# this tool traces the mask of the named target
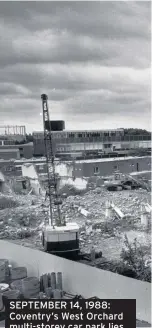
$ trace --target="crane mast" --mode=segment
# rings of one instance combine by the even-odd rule
[[[55,170],[55,163],[53,146],[52,141],[52,137],[51,124],[49,116],[48,100],[48,96],[46,94],[42,94],[41,96],[42,102],[43,116],[44,136],[45,151],[46,157],[47,176],[48,178],[48,189],[49,203],[49,207],[50,213],[49,222],[52,227],[65,225],[65,222],[62,222],[61,211],[60,204],[61,206],[62,202],[59,198],[57,184],[57,180]]]
[[[42,101],[43,115],[44,135],[44,139],[46,158],[46,162],[48,182],[49,210],[49,224],[44,226],[42,232],[42,243],[45,251],[63,257],[78,258],[80,250],[79,247],[79,226],[75,223],[70,222],[65,223],[65,218],[61,214],[61,206],[62,202],[59,196],[58,191],[57,178],[55,170],[55,160],[53,143],[52,136],[51,122],[49,116],[48,102],[48,98],[46,94],[42,94],[41,97]]]

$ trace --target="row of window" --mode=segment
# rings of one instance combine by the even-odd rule
[[[99,174],[100,172],[100,170],[98,166],[95,166],[94,169],[94,174]],[[135,167],[135,165],[138,172],[139,168],[139,163],[133,164],[134,163],[130,164],[130,167]],[[120,166],[116,165],[114,166],[113,167],[114,171],[118,170],[120,168],[118,167]],[[148,164],[149,167],[151,164],[150,162],[146,164]]]
[[[152,139],[151,138],[150,136],[125,136],[105,137],[104,135],[104,138],[100,137],[101,138],[96,137],[94,138],[90,136],[91,137],[87,137],[87,138],[82,135],[76,138],[71,136],[69,139],[64,135],[60,135],[60,138],[57,139],[56,137],[58,136],[55,135],[54,134],[52,139],[58,144],[63,143],[63,142],[67,144],[70,143],[79,143],[84,142],[82,143],[95,142],[113,142],[117,141],[121,142],[142,141],[148,142]],[[38,137],[34,137],[34,145],[44,146],[44,140],[43,136],[39,137],[37,136]],[[128,147],[127,147],[127,144],[126,147],[127,148],[129,148],[129,144],[128,142]]]
[[[112,145],[110,144],[106,144],[105,143],[104,148],[111,148]]]
[[[123,131],[108,131],[104,132],[84,132],[78,133],[80,132],[75,132],[67,133],[67,138],[86,138],[86,137],[88,138],[93,137],[91,138],[102,137],[109,137],[118,136],[122,136],[124,135]]]
[[[98,166],[94,167],[94,174],[98,174],[100,171]],[[115,170],[118,170],[118,165],[116,165],[112,168]]]
[[[22,167],[20,166],[15,166],[17,167],[11,166],[6,166],[5,169],[6,172],[10,172],[14,171],[21,172],[22,171]],[[44,165],[46,164],[42,165],[39,165],[38,168],[40,171],[44,170]]]
[[[59,133],[53,132],[53,138],[86,138],[107,137],[120,136],[124,136],[124,131],[122,130],[117,130],[113,131],[94,131],[90,132],[86,131],[78,132],[57,132]],[[34,139],[39,139],[43,138],[43,133],[38,133],[34,132],[33,135]]]
[[[16,143],[12,140],[0,140],[0,145],[13,145]]]

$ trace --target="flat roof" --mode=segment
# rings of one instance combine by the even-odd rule
[[[129,156],[125,157],[119,157],[103,158],[94,159],[82,160],[76,160],[75,163],[94,163],[107,162],[120,161],[129,160],[142,159],[146,158],[151,159],[151,156],[143,156],[139,157],[133,156]]]
[[[52,133],[70,132],[69,133],[75,132],[80,133],[78,132],[82,133],[89,132],[87,133],[91,132],[89,133],[96,132],[104,132],[113,131],[111,132],[116,131],[124,131],[124,129],[122,128],[120,128],[116,129],[102,129],[86,130],[81,129],[83,130],[66,130],[66,129],[59,131],[52,131]],[[36,134],[44,134],[44,132],[42,131],[35,131],[34,130],[33,135]]]
[[[121,161],[133,159],[139,159],[143,158],[151,159],[151,156],[149,155],[145,156],[132,156],[120,157],[102,158],[92,159],[84,160],[72,160],[74,159],[68,160],[61,160],[55,159],[55,163],[62,164],[69,164],[73,163],[73,161],[76,163],[91,163],[115,161]],[[30,164],[35,163],[35,164],[42,163],[46,163],[46,158],[44,157],[40,158],[22,159],[8,159],[10,160],[0,159],[0,162],[9,163],[13,163],[14,165],[28,163]]]
[[[6,152],[4,153],[8,152],[6,153],[11,152],[19,152],[19,149],[14,148],[10,148],[4,149],[0,148],[0,152],[2,153]]]

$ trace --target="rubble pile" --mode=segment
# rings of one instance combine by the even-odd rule
[[[2,194],[0,194],[0,210],[7,208],[11,208],[19,206],[19,202],[16,200],[11,196],[5,196]]]
[[[10,206],[4,208],[0,210],[0,239],[7,239],[11,240],[24,239],[31,237],[37,236],[40,230],[39,225],[44,222],[47,216],[47,212],[42,205],[42,199],[35,197],[37,196],[28,195],[24,196],[12,195],[12,204],[17,204],[16,206],[8,207]],[[7,198],[3,196],[4,204]]]
[[[101,187],[93,188],[93,182],[89,191],[88,191],[82,196],[77,195],[68,197],[63,204],[62,209],[67,221],[74,221],[78,223],[80,227],[80,244],[82,251],[87,252],[88,254],[90,248],[93,246],[98,250],[103,252],[103,254],[109,257],[118,259],[123,243],[123,238],[125,233],[133,232],[129,235],[132,241],[135,237],[140,237],[140,230],[142,230],[140,223],[140,207],[141,203],[150,203],[151,194],[144,190],[135,190],[114,192],[110,192]],[[118,218],[114,215],[108,219],[105,216],[106,204],[107,200],[112,202],[125,213],[125,218],[122,220]],[[150,232],[141,232],[144,236],[145,243],[150,247]]]
[[[67,222],[76,222],[80,228],[80,247],[83,252],[89,253],[92,246],[94,246],[98,251],[102,251],[104,256],[106,256],[110,259],[118,259],[122,248],[124,234],[128,233],[131,241],[136,237],[141,239],[148,247],[150,250],[150,231],[143,231],[140,222],[140,208],[142,203],[151,203],[151,194],[143,189],[135,190],[128,190],[113,192],[108,191],[101,186],[98,186],[94,181],[90,181],[86,189],[82,194],[78,194],[72,189],[72,195],[63,197],[62,212]],[[43,226],[48,217],[48,208],[46,203],[44,206],[44,198],[41,196],[35,196],[31,194],[25,195],[16,195],[14,194],[10,197],[12,206],[0,207],[0,239],[7,239],[12,240],[18,243],[32,247],[42,248],[40,236]],[[125,215],[123,219],[117,218],[114,213],[111,218],[106,218],[105,213],[107,200],[114,203]],[[4,204],[8,202],[8,200],[3,202]],[[64,192],[61,196],[65,196]]]
[[[100,222],[105,220],[105,214],[106,204],[107,200],[114,203],[117,207],[121,209],[125,216],[132,216],[134,219],[140,217],[140,207],[141,203],[151,203],[151,194],[143,190],[124,191],[110,192],[102,188],[95,188],[97,189],[87,191],[83,196],[75,195],[77,196],[69,196],[64,203],[62,209],[66,214],[67,219],[70,213],[74,214],[79,217],[80,217],[81,210],[82,208],[86,210],[88,214],[87,217],[95,222],[97,220]],[[84,221],[83,214],[79,220]]]
[[[61,178],[59,187],[59,191],[61,195],[66,194],[67,196],[74,195],[82,195],[86,193],[88,187],[88,183],[87,179],[76,178],[70,178],[66,180],[65,180],[62,178]]]

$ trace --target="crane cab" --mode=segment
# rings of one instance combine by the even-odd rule
[[[79,247],[79,226],[75,223],[68,223],[64,226],[54,226],[54,227],[50,225],[45,226],[45,227],[42,233],[42,243],[45,251],[55,255],[67,258],[74,259],[78,258],[80,250]]]

